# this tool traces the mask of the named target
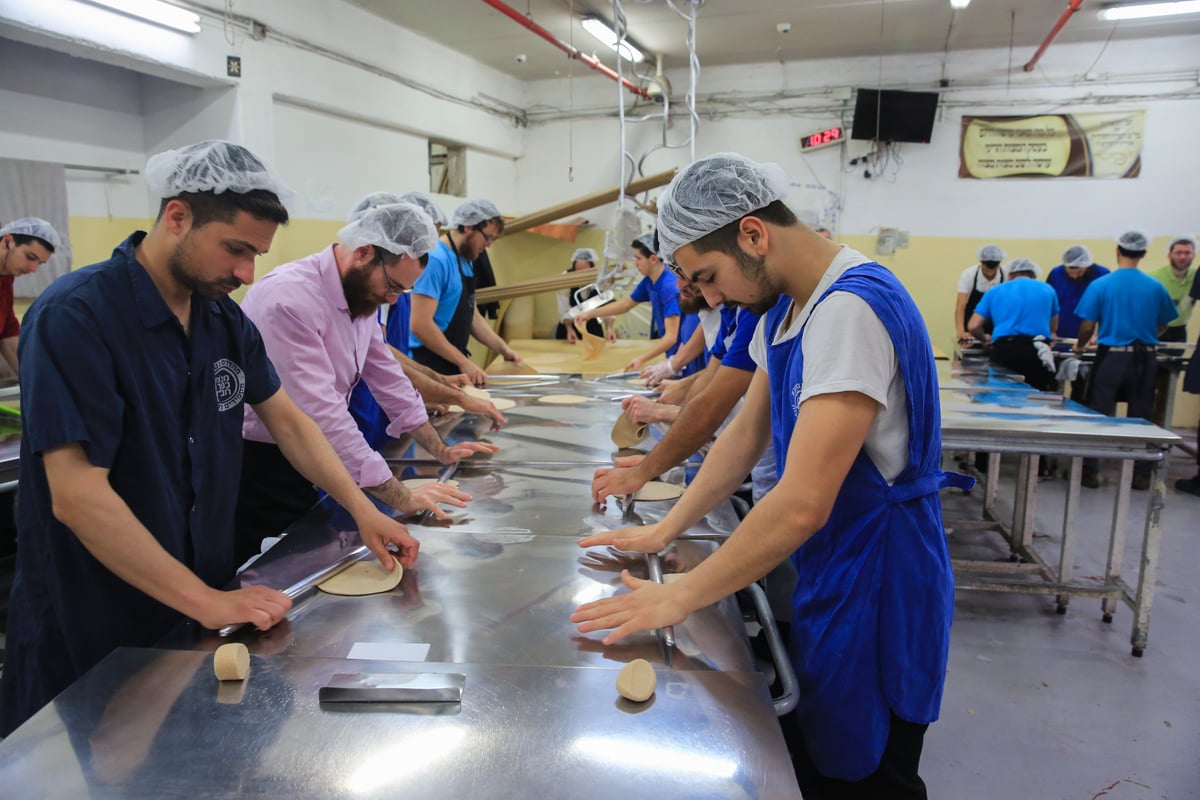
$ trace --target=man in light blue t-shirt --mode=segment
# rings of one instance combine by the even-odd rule
[[[1039,281],[1040,267],[1028,258],[1013,259],[1008,268],[1009,280],[993,288],[982,297],[969,321],[969,331],[983,341],[985,324],[989,320],[993,325],[990,359],[993,363],[1020,373],[1033,388],[1044,391],[1057,389],[1053,357],[1048,346],[1058,322],[1059,302],[1053,287]]]
[[[1123,394],[1128,403],[1128,416],[1150,420],[1153,410],[1158,336],[1179,313],[1162,283],[1137,269],[1146,252],[1150,238],[1140,231],[1128,231],[1117,240],[1117,269],[1088,286],[1075,311],[1082,321],[1074,351],[1080,354],[1098,327],[1098,352],[1091,376],[1087,406],[1111,417],[1115,412],[1118,394]],[[1149,489],[1152,464],[1148,461],[1137,461],[1134,468],[1133,489]],[[1099,487],[1096,459],[1085,459],[1082,483],[1086,488]]]

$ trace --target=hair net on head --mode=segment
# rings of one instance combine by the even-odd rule
[[[1062,255],[1063,265],[1066,267],[1089,267],[1093,262],[1093,258],[1088,248],[1082,245],[1075,245],[1068,248]]]
[[[1196,247],[1196,242],[1195,238],[1184,236],[1174,238],[1169,246],[1168,253],[1176,246],[1182,244],[1192,246],[1194,250]]]
[[[677,175],[659,198],[657,228],[660,246],[658,252],[665,261],[672,261],[677,250],[786,196],[787,180],[782,168],[773,163],[757,163],[740,154],[727,152],[712,155],[694,162]]]
[[[1149,237],[1141,231],[1137,230],[1131,230],[1122,234],[1117,240],[1118,246],[1125,250],[1133,252],[1144,251],[1148,249],[1149,241]]]
[[[1004,251],[998,246],[994,244],[989,244],[982,246],[978,252],[978,257],[979,261],[1002,261],[1005,257]]]
[[[406,193],[399,198],[399,202],[411,203],[421,207],[430,217],[436,225],[444,228],[449,225],[449,221],[445,213],[429,194],[417,191]]]
[[[14,220],[0,228],[0,236],[9,235],[22,235],[36,237],[48,243],[56,250],[61,247],[61,239],[50,223],[42,219],[34,217],[26,217]]]
[[[591,248],[578,248],[573,254],[571,260],[572,265],[579,260],[585,260],[594,265],[598,262],[599,257],[596,251]]]
[[[1029,273],[1039,278],[1041,271],[1039,265],[1027,258],[1017,258],[1010,262],[1008,266],[1008,273],[1011,275],[1022,273]]]
[[[387,192],[374,192],[367,195],[358,202],[351,211],[347,218],[347,222],[352,222],[368,210],[379,206],[392,204],[403,202],[402,198],[395,194]]]
[[[653,230],[642,234],[635,238],[633,243],[642,247],[652,255],[657,255],[654,242],[655,234]]]
[[[432,251],[438,244],[437,232],[432,221],[423,209],[413,204],[398,203],[367,209],[362,215],[339,230],[338,237],[342,244],[352,249],[367,245],[372,245],[396,256],[405,255],[418,258]]]
[[[145,170],[146,183],[151,192],[159,198],[172,198],[184,193],[212,192],[218,195],[227,191],[244,194],[257,189],[274,193],[285,206],[294,194],[271,169],[245,147],[224,140],[209,140],[154,155],[148,160]]]
[[[489,200],[482,198],[474,198],[466,201],[457,207],[450,217],[449,226],[455,228],[460,226],[471,227],[501,217],[501,213],[496,205]]]

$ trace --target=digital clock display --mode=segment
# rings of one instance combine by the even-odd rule
[[[808,149],[824,146],[841,142],[844,138],[844,129],[840,126],[836,126],[801,137],[801,149]]]

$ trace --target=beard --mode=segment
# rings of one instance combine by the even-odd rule
[[[743,274],[754,283],[760,296],[757,300],[746,302],[735,302],[736,305],[747,309],[755,315],[762,315],[772,308],[778,300],[782,290],[772,281],[765,268],[765,256],[754,257],[739,249],[733,254]]]
[[[167,260],[168,273],[174,280],[202,299],[212,301],[227,296],[230,291],[240,288],[243,284],[241,280],[232,276],[214,281],[205,281],[197,277],[195,266],[194,247],[190,231],[173,249]]]
[[[351,317],[357,319],[368,317],[376,313],[382,303],[371,289],[369,284],[370,270],[364,267],[349,270],[342,279],[343,290]]]

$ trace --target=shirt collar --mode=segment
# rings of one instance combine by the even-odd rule
[[[146,269],[136,258],[135,253],[136,248],[146,236],[145,231],[136,231],[125,240],[114,252],[114,257],[123,261],[129,276],[134,300],[143,326],[147,328],[158,327],[174,317]]]
[[[337,310],[349,313],[349,308],[335,256],[332,244],[324,250],[316,254],[317,271],[322,292],[328,298]]]

